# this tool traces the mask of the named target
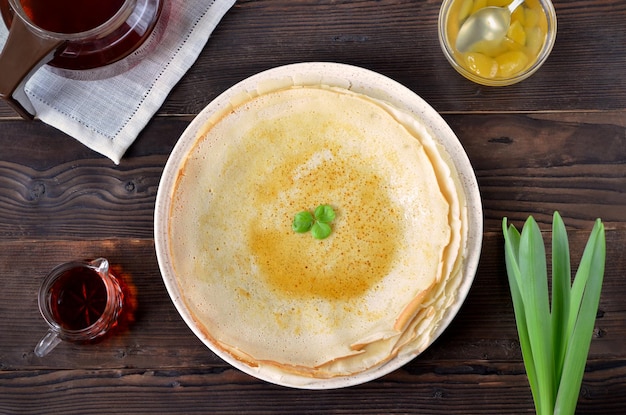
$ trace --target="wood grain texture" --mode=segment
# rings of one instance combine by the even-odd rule
[[[133,369],[88,371],[82,370],[58,371],[0,372],[0,410],[20,410],[26,413],[39,414],[61,411],[67,414],[82,414],[97,413],[106,405],[110,413],[185,413],[220,413],[229,414],[249,412],[252,407],[257,413],[286,414],[354,413],[365,414],[437,414],[443,406],[450,413],[466,413],[468,406],[480,407],[483,414],[510,414],[531,413],[532,403],[528,386],[519,366],[478,363],[474,366],[460,366],[448,365],[415,367],[410,371],[403,370],[368,384],[338,391],[304,391],[282,388],[262,383],[231,369],[215,370],[198,369],[149,371]],[[503,399],[510,398],[510,403],[506,409],[498,405],[489,396],[497,392]],[[38,399],[32,400],[32,390],[36,392]],[[394,399],[389,399],[390,390],[394,390]],[[471,374],[475,370],[481,374]]]
[[[563,113],[533,114],[444,114],[444,118],[454,130],[465,149],[476,173],[482,197],[487,230],[498,231],[503,216],[520,221],[533,214],[540,223],[550,224],[553,210],[560,210],[568,227],[588,229],[596,217],[601,217],[609,228],[626,228],[626,127],[623,112],[597,113]],[[153,119],[118,166],[54,129],[39,122],[4,121],[0,130],[0,146],[3,150],[0,162],[0,238],[36,238],[151,237],[154,205],[161,173],[171,150],[189,121],[187,117]]]
[[[626,34],[623,30],[623,22],[626,17],[626,4],[620,0],[554,2],[559,22],[557,40],[550,58],[537,74],[520,84],[504,88],[483,87],[467,81],[453,70],[444,57],[437,38],[437,18],[441,2],[437,0],[415,1],[398,0],[366,1],[309,1],[297,2],[283,1],[240,1],[226,17],[209,42],[207,50],[213,58],[205,62],[209,66],[196,65],[189,74],[189,83],[182,83],[168,104],[175,105],[179,102],[176,93],[191,94],[194,102],[209,102],[201,95],[208,93],[210,100],[215,92],[212,74],[229,74],[237,81],[264,69],[289,63],[319,60],[348,63],[373,69],[402,83],[423,97],[439,112],[531,110],[607,110],[624,108],[623,96],[626,91],[626,80],[612,75],[625,65]],[[218,92],[233,83],[218,79]],[[167,105],[163,111],[185,111],[184,107],[171,108]],[[599,44],[607,45],[606,52],[597,50]],[[228,56],[228,61],[219,61],[222,56]],[[233,65],[231,59],[239,64]]]
[[[464,80],[445,60],[437,39],[437,18],[441,0],[239,0],[218,26],[195,64],[176,87],[118,166],[59,131],[40,122],[22,122],[0,101],[0,382],[0,414],[166,414],[246,413],[297,414],[533,414],[533,403],[522,362],[503,259],[502,218],[506,216],[519,228],[530,214],[538,220],[549,249],[551,214],[559,209],[569,232],[573,262],[577,265],[594,220],[601,216],[607,227],[607,269],[577,414],[622,415],[626,407],[626,148],[626,30],[626,3],[622,0],[587,0],[555,1],[559,29],[554,50],[545,65],[528,80],[507,88],[486,88]],[[485,231],[479,269],[465,303],[447,330],[422,355],[383,378],[350,388],[330,391],[303,391],[267,384],[230,367],[196,338],[177,312],[162,281],[154,249],[153,224],[155,201],[161,174],[171,150],[193,117],[209,102],[237,81],[274,66],[307,61],[332,61],[364,66],[405,84],[439,111],[458,137],[475,170],[483,202]],[[32,349],[47,329],[37,309],[36,292],[46,273],[61,261],[106,256],[127,285],[137,306],[130,318],[110,336],[90,346],[63,343],[48,356],[38,359]]]
[[[341,390],[325,391],[308,391],[288,389],[264,383],[230,368],[161,370],[125,369],[118,370],[0,371],[0,411],[7,413],[47,414],[51,413],[78,414],[82,415],[106,413],[127,414],[203,414],[211,413],[230,414],[252,413],[269,414],[468,414],[518,415],[534,413],[532,399],[522,365],[502,362],[486,361],[467,361],[462,366],[454,362],[439,361],[435,363],[416,363],[369,383]],[[622,392],[626,387],[626,366],[598,360],[590,364],[583,383],[577,414],[622,414],[626,400]]]
[[[192,68],[176,88],[161,110],[160,114],[194,114],[231,85],[261,70],[295,62],[314,61],[333,61],[363,66],[384,74],[404,84],[419,94],[441,112],[537,110],[612,110],[625,108],[626,81],[623,76],[616,76],[626,64],[626,32],[622,29],[626,17],[626,4],[621,0],[583,0],[554,2],[558,20],[558,35],[552,54],[540,71],[524,83],[504,88],[487,88],[468,82],[455,72],[445,59],[437,38],[437,19],[441,0],[414,1],[400,0],[358,1],[313,0],[303,1],[279,0],[239,0],[220,23],[208,42],[203,56]],[[15,116],[5,103],[0,103],[0,116],[9,117]]]
[[[58,369],[99,368],[151,368],[157,358],[160,368],[227,366],[198,341],[178,315],[168,296],[161,278],[151,239],[124,239],[78,241],[74,242],[41,240],[0,242],[0,271],[4,288],[0,293],[0,332],[5,334],[0,341],[0,369],[11,370],[54,368]],[[95,345],[62,344],[49,358],[37,358],[32,351],[35,343],[47,329],[37,310],[36,295],[39,284],[49,270],[62,261],[81,258],[94,258],[99,256],[108,257],[118,275],[133,288],[138,305],[132,325]],[[458,316],[440,339],[419,358],[425,361],[456,360],[461,364],[466,360],[521,360],[503,260],[503,238],[499,233],[489,232],[485,234],[479,268],[472,288]],[[623,301],[626,296],[626,279],[621,272],[626,266],[626,254],[622,248],[626,243],[626,232],[621,229],[607,232],[607,271],[590,358],[626,360],[626,349],[622,340],[626,335],[626,307]],[[570,231],[572,263],[575,270],[588,236],[588,231]]]

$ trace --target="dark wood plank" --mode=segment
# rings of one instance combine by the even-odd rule
[[[624,143],[625,111],[606,113],[568,113],[473,115],[445,114],[445,118],[461,141],[476,172],[483,201],[487,230],[498,231],[503,215],[519,221],[532,214],[542,223],[551,223],[552,212],[559,209],[569,227],[588,229],[596,217],[601,217],[610,228],[626,228],[626,147]],[[118,166],[56,130],[39,122],[5,121],[0,130],[0,223],[0,235],[4,238],[72,238],[113,237],[150,238],[152,234],[153,209],[161,173],[173,146],[189,121],[191,117],[159,117],[150,123]]]
[[[539,110],[605,110],[624,109],[626,101],[626,80],[622,70],[626,63],[626,33],[623,29],[623,22],[626,18],[626,4],[621,0],[580,0],[555,3],[558,21],[557,40],[550,58],[537,74],[520,84],[504,88],[483,87],[469,82],[456,73],[444,58],[437,39],[437,18],[441,1],[384,0],[380,1],[333,1],[250,0],[237,2],[220,23],[197,62],[175,89],[161,110],[161,114],[194,114],[220,93],[238,81],[262,70],[289,63],[309,61],[333,61],[363,66],[382,73],[408,86],[442,112]],[[0,103],[0,117],[10,117],[14,114],[5,103]]]
[[[160,368],[228,366],[201,344],[186,326],[171,303],[160,276],[152,239],[128,239],[74,241],[73,242],[41,240],[0,242],[0,274],[4,288],[0,292],[0,361],[0,369],[10,370],[43,368],[75,369],[87,367],[114,368],[151,368],[157,361]],[[47,329],[38,312],[36,296],[39,284],[47,272],[60,262],[80,258],[92,258],[106,256],[121,276],[134,290],[138,306],[132,323],[105,340],[94,345],[76,345],[64,343],[48,357],[38,358],[33,354],[33,347]],[[471,291],[459,314],[445,333],[417,360],[422,362],[456,361],[460,364],[467,360],[521,361],[521,357],[504,266],[501,233],[490,232],[485,235],[480,265]],[[612,230],[607,233],[607,266],[602,298],[590,355],[592,359],[626,359],[626,350],[623,339],[626,335],[626,308],[623,301],[626,296],[626,279],[623,274],[626,264],[626,230]],[[588,236],[587,231],[570,231],[573,269],[577,265]]]
[[[471,375],[472,366],[431,366],[416,368],[413,372],[399,371],[380,380],[348,389],[332,391],[310,391],[292,390],[263,383],[231,369],[217,370],[198,369],[159,371],[132,370],[0,372],[0,408],[34,414],[61,411],[66,414],[95,413],[105,407],[112,413],[260,413],[285,414],[354,413],[365,414],[396,413],[435,414],[444,406],[448,414],[467,413],[468,405],[480,405],[483,414],[518,414],[532,411],[532,402],[526,381],[519,365],[484,365],[478,362],[478,371],[486,370],[492,374]],[[506,375],[497,375],[496,372],[514,372]],[[388,399],[391,392],[395,398]]]
[[[486,229],[498,229],[504,215],[517,220],[525,220],[528,215],[534,215],[538,221],[550,224],[553,211],[560,211],[569,227],[590,228],[594,219],[600,216],[608,227],[623,227],[626,221],[626,150],[624,112],[591,113],[508,114],[443,115],[461,141],[476,172],[485,210]]]
[[[485,87],[469,82],[455,72],[445,59],[437,38],[437,19],[441,1],[415,1],[394,0],[372,1],[239,1],[225,17],[209,42],[201,58],[174,92],[162,111],[177,113],[188,111],[190,103],[197,103],[199,109],[217,94],[236,82],[261,70],[290,63],[323,60],[363,66],[388,76],[402,83],[423,97],[436,109],[443,112],[572,110],[623,109],[626,95],[626,76],[617,76],[626,62],[626,34],[623,30],[623,22],[626,17],[626,4],[620,0],[554,2],[558,20],[558,32],[556,44],[548,61],[534,76],[519,84],[504,88]],[[605,50],[598,51],[598,44],[611,45]]]
[[[8,413],[48,414],[53,413],[76,414],[101,413],[104,407],[108,413],[131,414],[257,413],[278,414],[326,414],[330,413],[389,414],[440,414],[445,407],[445,414],[464,414],[475,413],[496,415],[534,413],[530,390],[521,363],[469,361],[462,365],[446,361],[414,365],[397,371],[378,380],[346,389],[327,391],[309,391],[288,389],[264,383],[232,369],[217,369],[147,370],[139,369],[0,372],[0,409]],[[625,362],[598,360],[588,365],[579,401],[577,414],[621,415],[626,404],[626,366]]]
[[[55,238],[67,237],[104,238],[112,236],[127,236],[133,238],[152,237],[155,198],[161,174],[170,152],[182,132],[188,125],[189,119],[181,117],[172,119],[160,119],[153,122],[144,130],[119,166],[102,156],[88,149],[77,141],[40,122],[10,121],[3,122],[0,137],[2,151],[0,159],[0,234],[6,238],[28,238],[40,236]]]

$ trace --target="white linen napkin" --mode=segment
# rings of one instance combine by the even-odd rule
[[[159,21],[146,43],[157,47],[147,47],[139,62],[112,77],[106,77],[106,71],[115,69],[114,64],[109,67],[92,71],[91,77],[101,78],[94,80],[85,80],[78,76],[60,76],[46,65],[35,73],[26,85],[26,92],[34,106],[39,119],[75,138],[90,148],[106,156],[117,165],[126,151],[163,103],[170,92],[195,61],[205,45],[210,35],[224,15],[234,4],[236,0],[165,0],[163,12],[166,18]],[[4,24],[0,23],[0,48],[4,45],[8,33]],[[118,62],[117,73],[120,67]]]

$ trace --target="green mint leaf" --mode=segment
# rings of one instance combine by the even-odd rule
[[[320,205],[315,210],[314,214],[316,221],[328,224],[334,220],[336,215],[333,209],[330,205]]]
[[[320,240],[326,238],[330,235],[331,231],[331,226],[327,223],[316,221],[311,228],[311,232],[313,237]]]
[[[292,224],[292,228],[295,232],[300,233],[304,233],[310,230],[313,225],[314,221],[312,214],[308,211],[303,211],[296,214],[294,220]]]

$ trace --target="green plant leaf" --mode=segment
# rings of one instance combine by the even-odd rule
[[[596,222],[584,250],[571,290],[570,307],[572,311],[569,315],[568,324],[568,338],[573,331],[580,307],[585,288],[589,277],[593,269],[593,251],[595,248],[595,240],[594,233],[600,233],[604,234],[604,226],[600,223]],[[600,225],[602,226],[602,230],[600,230]]]
[[[327,223],[317,221],[313,225],[311,229],[312,236],[317,239],[323,239],[327,238],[330,234],[332,230],[330,225]]]
[[[584,251],[581,263],[588,261],[589,267],[579,268],[575,278],[574,286],[580,280],[585,282],[581,300],[580,308],[571,308],[570,315],[575,315],[575,324],[567,345],[567,350],[563,367],[562,379],[556,398],[554,414],[563,415],[574,415],[579,395],[590,346],[600,298],[603,281],[606,256],[605,230],[602,222],[598,219],[595,224]]]
[[[571,268],[567,232],[559,213],[555,212],[553,219],[552,238],[552,304],[550,304],[546,267],[545,250],[540,229],[531,215],[525,223],[521,234],[512,226],[507,226],[507,219],[503,219],[503,232],[505,240],[505,259],[522,353],[536,409],[538,415],[574,415],[579,395],[601,293],[606,256],[606,247],[604,226],[598,218],[589,238],[573,283],[571,281]]]
[[[559,213],[555,212],[553,216],[552,239],[552,301],[551,305],[552,327],[554,346],[556,384],[558,385],[561,381],[560,377],[562,372],[569,335],[568,330],[568,318],[570,310],[571,270],[569,248],[569,244],[565,226]]]
[[[333,209],[330,205],[321,205],[316,208],[314,215],[316,221],[324,223],[329,223],[334,220],[336,215]]]
[[[303,211],[296,214],[294,220],[292,224],[292,228],[295,232],[302,233],[308,232],[311,228],[313,224],[314,220],[313,215],[308,211]]]
[[[522,279],[520,283],[520,290],[524,304],[530,344],[538,380],[538,384],[541,406],[536,410],[541,414],[548,414],[552,412],[554,405],[555,388],[553,347],[546,264],[545,249],[540,229],[531,215],[525,223],[521,234],[519,256],[519,262]]]
[[[509,284],[513,303],[516,323],[525,367],[536,409],[542,407],[540,394],[536,370],[529,338],[526,315],[519,285],[522,277],[519,267],[518,260],[520,238],[520,234],[516,228],[512,225],[507,227],[507,218],[505,217],[502,224],[505,241],[505,259]]]

